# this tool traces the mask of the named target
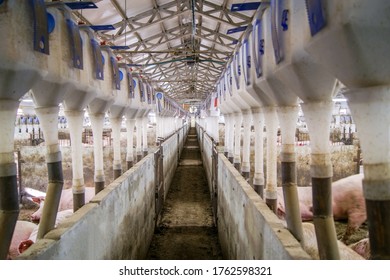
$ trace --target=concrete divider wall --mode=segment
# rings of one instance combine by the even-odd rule
[[[218,159],[218,226],[219,238],[224,256],[229,259],[310,259],[306,252],[302,249],[301,245],[283,225],[276,215],[272,212],[261,198],[245,180],[223,154],[219,154]]]
[[[210,137],[209,137],[205,132],[203,137],[203,135],[204,129],[199,126],[197,126],[198,130],[198,137],[199,145],[201,145],[202,146],[201,151],[202,161],[206,174],[207,177],[210,194],[211,194],[212,178],[212,144],[213,144]]]
[[[284,226],[278,218],[268,207],[261,198],[246,181],[222,153],[218,153],[218,208],[217,212],[218,218],[218,232],[222,250],[225,258],[230,259],[270,259],[274,260],[281,259],[310,259],[310,257],[302,248],[300,244]],[[203,165],[206,170],[207,177],[210,185],[212,172],[211,167],[212,142],[210,137],[205,133],[204,137],[200,136],[204,129],[198,126],[198,130],[203,159]]]
[[[181,150],[184,145],[184,142],[188,132],[188,125],[184,125],[184,128],[180,128],[175,134],[165,140],[162,144],[164,157],[163,160],[164,180],[165,192],[164,197],[166,197],[177,167],[179,162],[179,157]]]
[[[154,232],[155,222],[155,191],[154,172],[154,154],[149,154],[93,198],[90,202],[78,210],[55,229],[46,234],[43,239],[39,240],[24,253],[17,259],[94,259],[143,259],[146,255]]]

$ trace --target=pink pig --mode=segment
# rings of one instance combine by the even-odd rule
[[[69,209],[73,209],[73,193],[71,188],[67,189],[62,190],[60,201],[59,205],[58,212]],[[39,209],[31,215],[31,220],[34,221],[39,221],[41,217],[43,209],[44,202],[44,198],[40,197],[38,198],[33,198],[36,203],[37,201],[40,205]],[[92,199],[95,194],[95,189],[90,187],[86,187],[85,190],[85,203],[87,203]]]
[[[9,259],[13,259],[17,256],[19,255],[18,248],[19,244],[24,240],[28,239],[33,231],[37,229],[38,227],[37,225],[31,222],[18,220],[16,224],[10,246],[8,256]]]
[[[339,180],[332,183],[332,207],[334,220],[348,220],[346,232],[342,238],[342,241],[347,241],[352,234],[366,221],[366,208],[362,184],[363,174],[355,174],[357,175],[352,175]],[[299,204],[301,213],[301,217],[303,221],[308,221],[313,219],[312,206],[312,187],[298,187]],[[284,219],[285,213],[283,194],[282,188],[278,188],[278,216]]]

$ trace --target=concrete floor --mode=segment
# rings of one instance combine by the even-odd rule
[[[201,156],[195,128],[191,128],[188,136],[181,156],[180,161],[168,193],[162,212],[161,221],[155,232],[147,257],[147,259],[157,260],[161,259],[170,260],[210,260],[223,259],[218,238],[217,228],[213,224],[212,210],[206,175],[202,165]]]

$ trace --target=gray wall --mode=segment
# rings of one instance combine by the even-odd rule
[[[46,234],[43,239],[38,241],[19,257],[19,259],[139,259],[145,257],[154,232],[155,220],[155,211],[154,190],[155,186],[154,177],[149,175],[154,173],[154,154],[150,154],[134,166],[97,195],[89,202],[62,223],[55,229]]]
[[[164,180],[165,192],[164,197],[166,198],[168,191],[172,181],[175,174],[176,169],[178,165],[181,152],[183,147],[187,136],[189,127],[186,125],[181,128],[173,135],[165,140],[162,144],[164,156],[163,160]]]
[[[217,212],[218,220],[218,233],[224,257],[229,259],[310,259],[309,255],[304,251],[299,243],[283,225],[277,217],[222,153],[218,153],[218,208]],[[202,152],[203,164],[206,170],[209,182],[211,181],[211,156],[212,142],[208,135],[201,136],[202,130],[198,125],[198,130]]]
[[[245,180],[223,154],[219,154],[218,159],[218,226],[219,238],[224,256],[229,259],[310,259],[299,243],[283,225],[276,215],[272,212],[261,198]]]

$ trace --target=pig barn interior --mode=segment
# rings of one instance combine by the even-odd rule
[[[106,0],[84,1],[0,0],[0,33],[4,39],[0,47],[0,246],[0,260],[346,260],[390,260],[390,58],[387,54],[390,46],[390,2],[385,0],[301,1],[268,0],[259,2],[240,0]]]

